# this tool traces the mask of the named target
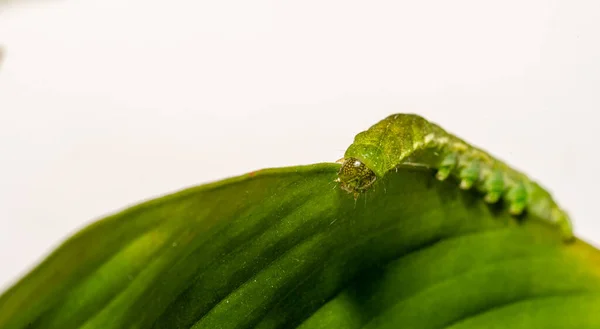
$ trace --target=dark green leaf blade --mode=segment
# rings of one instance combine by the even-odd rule
[[[570,315],[599,308],[597,294],[600,284],[596,250],[588,250],[581,242],[566,246],[554,228],[528,218],[521,224],[503,212],[482,202],[480,196],[457,189],[455,183],[435,181],[432,172],[404,170],[390,173],[357,201],[338,189],[334,181],[339,164],[322,164],[310,166],[266,170],[187,190],[142,204],[98,222],[74,236],[38,267],[0,298],[0,328],[287,328],[301,324],[303,328],[352,327],[384,328],[397,326],[435,328],[454,325],[458,328],[474,328],[487,318],[494,319],[493,309],[524,317],[516,304],[539,301],[547,310],[546,319],[559,317],[561,307],[572,310]],[[599,319],[586,313],[576,318],[583,328]],[[545,323],[541,315],[524,322],[529,325]],[[523,310],[533,308],[524,303]]]

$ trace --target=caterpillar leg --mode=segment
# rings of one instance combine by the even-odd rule
[[[436,174],[436,178],[441,181],[443,181],[449,177],[452,172],[456,167],[458,162],[458,158],[456,154],[452,153],[445,157],[440,164],[439,168]]]
[[[507,194],[506,199],[509,205],[509,213],[512,215],[520,215],[525,209],[527,205],[528,200],[527,191],[525,187],[522,183],[518,183],[518,184],[511,188]]]
[[[464,190],[468,190],[476,183],[480,176],[480,166],[478,161],[473,161],[462,169],[459,175],[461,181],[459,187]]]
[[[502,196],[505,186],[504,177],[502,171],[495,171],[487,178],[484,184],[487,192],[484,198],[485,202],[492,204],[498,202]]]

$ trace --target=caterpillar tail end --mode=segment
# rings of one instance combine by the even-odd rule
[[[552,216],[554,219],[556,224],[559,228],[564,242],[567,243],[575,242],[575,238],[572,223],[569,217],[563,210],[557,208],[553,208]]]
[[[571,243],[575,242],[576,239],[572,231],[569,231],[563,230],[563,235],[562,235],[564,244],[565,243]]]

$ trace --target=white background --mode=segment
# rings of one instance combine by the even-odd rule
[[[6,52],[0,71],[0,291],[26,271],[66,237],[94,219],[150,197],[261,168],[334,161],[341,157],[356,133],[395,112],[416,112],[525,171],[549,188],[574,219],[578,235],[600,246],[598,147],[600,136],[597,115],[600,105],[600,1],[341,1],[190,1],[118,0],[14,1],[0,0],[0,43]]]

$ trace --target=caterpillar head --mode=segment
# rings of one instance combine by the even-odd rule
[[[364,191],[376,181],[377,175],[362,162],[355,158],[350,157],[350,158],[343,159],[341,168],[338,173],[338,178],[335,180],[340,183],[341,189],[349,193],[353,193],[355,198],[358,198],[359,193]]]

